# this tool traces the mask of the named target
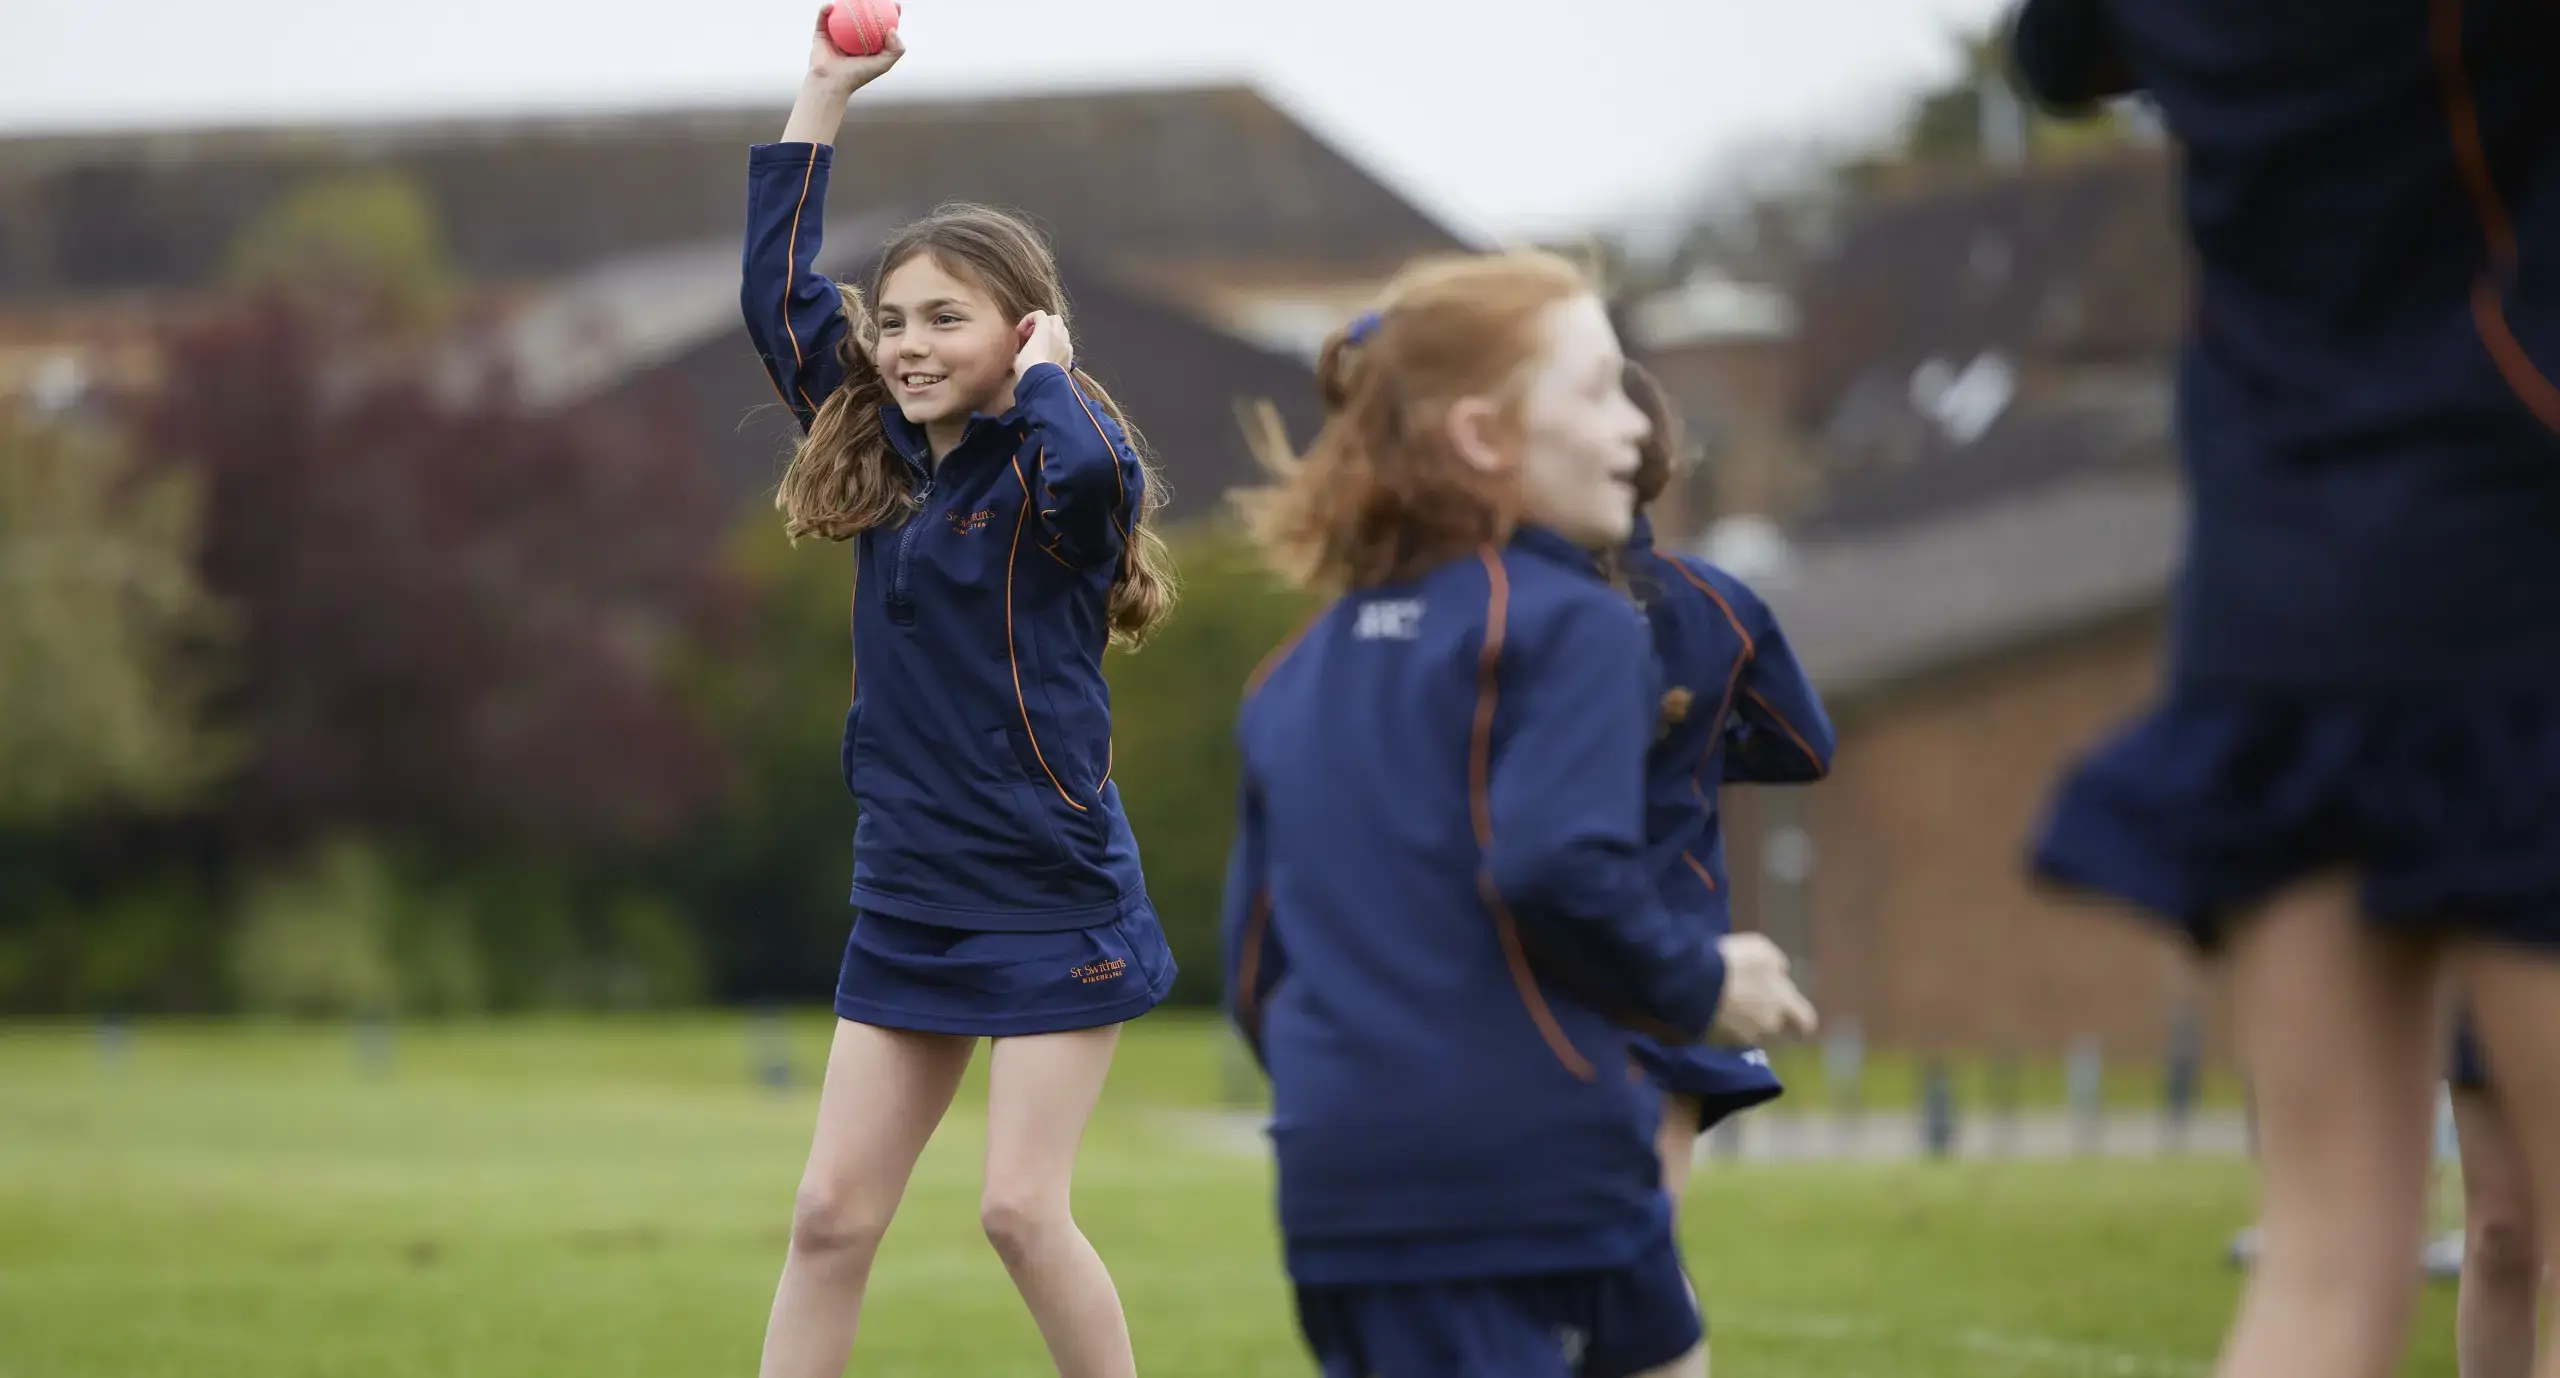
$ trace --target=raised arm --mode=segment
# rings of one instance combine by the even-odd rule
[[[836,140],[850,95],[894,66],[905,50],[895,37],[881,54],[867,57],[844,54],[827,36],[823,8],[816,23],[809,68],[779,143],[752,148],[740,305],[748,333],[776,388],[805,431],[820,406],[845,379],[838,353],[851,327],[839,288],[815,269],[823,237],[822,218]]]
[[[1063,320],[1046,312],[1036,312],[1028,319],[1029,335],[1018,357],[1013,406],[1032,427],[1040,455],[1037,500],[1045,546],[1071,564],[1088,567],[1116,559],[1126,544],[1130,515],[1140,510],[1145,474],[1127,432],[1073,374],[1073,347]]]

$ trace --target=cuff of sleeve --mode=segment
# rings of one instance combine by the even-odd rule
[[[1053,363],[1041,362],[1024,371],[1015,391],[1017,404],[1038,399],[1055,387],[1067,383],[1068,375],[1064,369]]]
[[[1721,1005],[1727,978],[1727,965],[1719,950],[1710,945],[1705,955],[1704,978],[1683,992],[1680,1006],[1676,1011],[1679,1026],[1694,1040],[1703,1040],[1712,1028]]]
[[[808,167],[813,161],[819,169],[830,168],[835,151],[834,146],[802,142],[751,145],[749,156],[751,168],[788,167],[795,169]]]

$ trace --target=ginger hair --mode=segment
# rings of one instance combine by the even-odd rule
[[[1514,475],[1485,472],[1458,455],[1447,435],[1450,409],[1464,398],[1497,398],[1514,417],[1523,379],[1545,348],[1544,324],[1549,308],[1594,290],[1579,269],[1552,253],[1524,251],[1429,258],[1408,267],[1387,285],[1375,309],[1327,338],[1316,371],[1325,413],[1323,425],[1303,452],[1293,451],[1272,407],[1261,406],[1250,439],[1272,482],[1233,495],[1255,541],[1283,575],[1304,586],[1339,590],[1399,582],[1475,548],[1507,540],[1521,519],[1521,500]]]

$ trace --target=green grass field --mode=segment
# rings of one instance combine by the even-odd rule
[[[0,1027],[0,1378],[629,1378],[751,1374],[813,1109],[812,1076],[827,1036],[823,1016],[796,1016],[787,1029],[801,1081],[779,1095],[752,1083],[747,1023],[730,1017],[554,1020],[400,1030],[386,1072],[363,1072],[345,1030],[149,1025],[114,1059],[86,1027]],[[2249,1211],[2246,1168],[2223,1161],[1870,1166],[1709,1166],[1698,1178],[1686,1238],[1709,1305],[1723,1378],[2040,1378],[2203,1375],[2237,1288],[2219,1252]],[[1077,1211],[1121,1282],[1145,1372],[1176,1378],[1309,1374],[1291,1325],[1269,1216],[1267,1167],[1183,1132],[1172,1112],[1212,1103],[1222,1083],[1218,1034],[1198,1021],[1159,1016],[1134,1028],[1084,1159]],[[933,1145],[882,1257],[852,1373],[890,1378],[1035,1378],[1051,1370],[974,1218],[982,1091],[969,1091]],[[2433,1288],[2408,1373],[2452,1376],[2449,1289]]]

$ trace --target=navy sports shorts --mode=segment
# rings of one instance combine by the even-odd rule
[[[1704,1339],[1704,1325],[1668,1231],[1635,1263],[1609,1270],[1407,1284],[1302,1286],[1296,1290],[1300,1327],[1326,1378],[1627,1378],[1679,1360]]]

